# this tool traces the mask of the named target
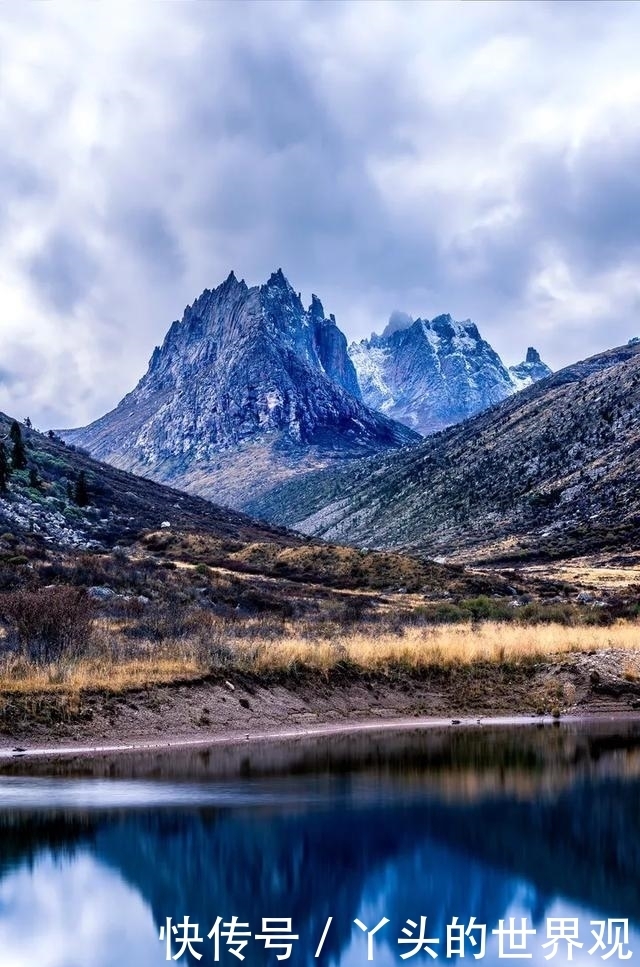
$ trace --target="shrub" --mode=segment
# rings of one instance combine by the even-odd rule
[[[476,621],[483,620],[509,620],[513,617],[505,601],[494,601],[484,595],[473,598],[465,599],[460,602],[460,606],[463,611],[468,613],[472,619]]]
[[[0,591],[9,591],[17,588],[23,580],[21,572],[10,566],[4,566],[8,562],[3,562],[0,557]]]
[[[75,481],[73,494],[75,503],[80,507],[85,507],[90,503],[87,478],[84,470],[80,470]]]
[[[61,585],[32,591],[20,590],[0,595],[0,613],[5,621],[14,627],[18,643],[32,661],[44,664],[78,652],[86,646],[91,634],[92,604],[84,590]]]
[[[453,603],[443,602],[435,605],[418,607],[416,610],[420,618],[435,624],[444,624],[459,623],[468,620],[468,615],[463,612],[460,607]]]
[[[289,617],[293,616],[294,610],[291,602],[264,591],[248,588],[240,593],[238,597],[238,606],[250,614],[259,614],[269,612],[280,615],[283,617]]]
[[[25,447],[20,426],[17,421],[13,421],[10,430],[10,436],[12,443],[12,465],[15,470],[24,470],[27,465],[27,460]]]

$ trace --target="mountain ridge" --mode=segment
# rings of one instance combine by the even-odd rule
[[[112,411],[85,428],[60,431],[64,439],[85,448],[98,459],[241,509],[245,500],[270,483],[316,467],[417,441],[418,435],[362,403],[344,338],[332,316],[325,317],[321,301],[314,295],[307,311],[280,268],[264,285],[249,287],[232,272],[218,288],[204,291],[169,330],[161,347],[154,349],[146,374]]]
[[[521,560],[538,557],[549,559],[604,548],[633,551],[640,521],[640,345],[632,343],[574,363],[465,422],[442,431],[391,458],[375,458],[352,465],[348,474],[314,474],[303,484],[277,489],[249,509],[258,516],[298,528],[304,532],[357,545],[410,550],[433,557],[484,560]]]
[[[243,511],[275,487],[297,476],[419,442],[420,437],[473,415],[550,372],[532,347],[517,370],[509,370],[472,321],[456,322],[448,313],[429,321],[394,312],[383,334],[350,346],[332,314],[327,316],[320,298],[314,293],[307,309],[279,267],[262,286],[249,286],[233,272],[215,289],[206,289],[170,326],[161,345],[154,349],[145,375],[114,409],[86,427],[59,431],[63,439],[118,467]]]
[[[430,320],[417,318],[395,311],[382,333],[350,344],[348,352],[355,367],[364,401],[370,406],[413,428],[425,436],[468,418],[497,403],[533,382],[550,375],[551,371],[541,360],[536,350],[530,346],[526,360],[514,367],[506,367],[497,352],[480,334],[477,325],[470,320],[456,321],[447,313]]]

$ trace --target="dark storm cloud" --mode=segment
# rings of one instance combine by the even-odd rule
[[[640,245],[640,127],[634,131],[622,126],[608,130],[607,135],[591,140],[570,157],[566,151],[529,160],[527,174],[522,185],[522,196],[528,210],[529,229],[533,238],[544,238],[559,243],[570,259],[587,271],[598,271],[618,265],[625,260],[637,258]]]
[[[163,212],[159,208],[134,207],[125,206],[114,214],[112,218],[114,232],[126,247],[132,250],[134,254],[148,263],[150,270],[160,276],[170,275],[176,282],[180,277],[184,268],[184,257],[178,238],[171,228]]]
[[[68,236],[62,231],[58,231],[49,238],[35,255],[29,261],[28,272],[37,294],[54,309],[61,314],[71,313],[75,307],[86,295],[96,275],[97,266],[87,251],[81,239]]]
[[[576,358],[576,347],[597,349],[635,334],[639,300],[640,130],[637,123],[640,83],[635,46],[640,9],[630,4],[480,3],[466,6],[464,19],[446,4],[274,2],[75,7],[62,4],[8,10],[0,28],[0,184],[5,198],[0,223],[5,248],[0,263],[0,360],[21,377],[3,392],[3,407],[39,411],[59,425],[83,422],[112,406],[135,382],[172,319],[207,286],[216,285],[233,268],[250,283],[260,283],[280,264],[307,300],[314,290],[353,339],[381,329],[394,308],[429,317],[444,311],[476,320],[482,332],[512,362],[532,343],[556,366]],[[31,389],[24,354],[43,360],[43,372]]]

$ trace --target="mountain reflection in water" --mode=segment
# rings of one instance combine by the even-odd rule
[[[545,919],[550,916],[579,916],[584,949],[575,952],[573,964],[598,962],[589,955],[591,918],[628,917],[633,962],[640,957],[640,728],[632,722],[618,725],[368,733],[245,748],[227,747],[55,763],[5,761],[0,782],[0,964],[7,967],[46,967],[158,965],[166,961],[157,932],[168,916],[179,922],[187,914],[206,934],[218,915],[246,920],[257,933],[263,917],[292,917],[297,940],[289,964],[366,964],[366,936],[352,924],[357,916],[373,927],[383,915],[391,921],[377,936],[375,964],[401,964],[397,940],[406,920],[428,914],[428,936],[442,937],[439,959],[444,959],[446,926],[454,915],[467,922],[473,915],[491,931],[500,918],[527,916],[541,932],[530,944],[534,963],[544,963]],[[247,964],[277,964],[275,952],[252,940],[245,951]],[[313,960],[316,947],[328,917],[334,917],[320,960]],[[491,936],[484,964],[501,963]],[[213,963],[211,943],[199,946],[203,964]],[[239,964],[223,946],[220,961]],[[423,952],[409,962],[432,962]],[[552,963],[567,963],[563,949]]]

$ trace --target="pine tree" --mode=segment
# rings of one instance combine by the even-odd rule
[[[22,437],[20,426],[17,421],[13,421],[10,431],[10,437],[13,443],[12,452],[12,465],[14,469],[19,470],[25,469],[27,465],[26,451]]]
[[[10,467],[4,442],[0,441],[0,493],[6,493],[8,488],[8,481],[10,473]]]
[[[82,469],[78,474],[75,485],[74,494],[74,499],[76,504],[81,507],[87,506],[89,502],[89,496],[85,473]]]
[[[33,489],[40,490],[41,482],[39,478],[37,469],[32,467],[29,472],[29,486]]]

